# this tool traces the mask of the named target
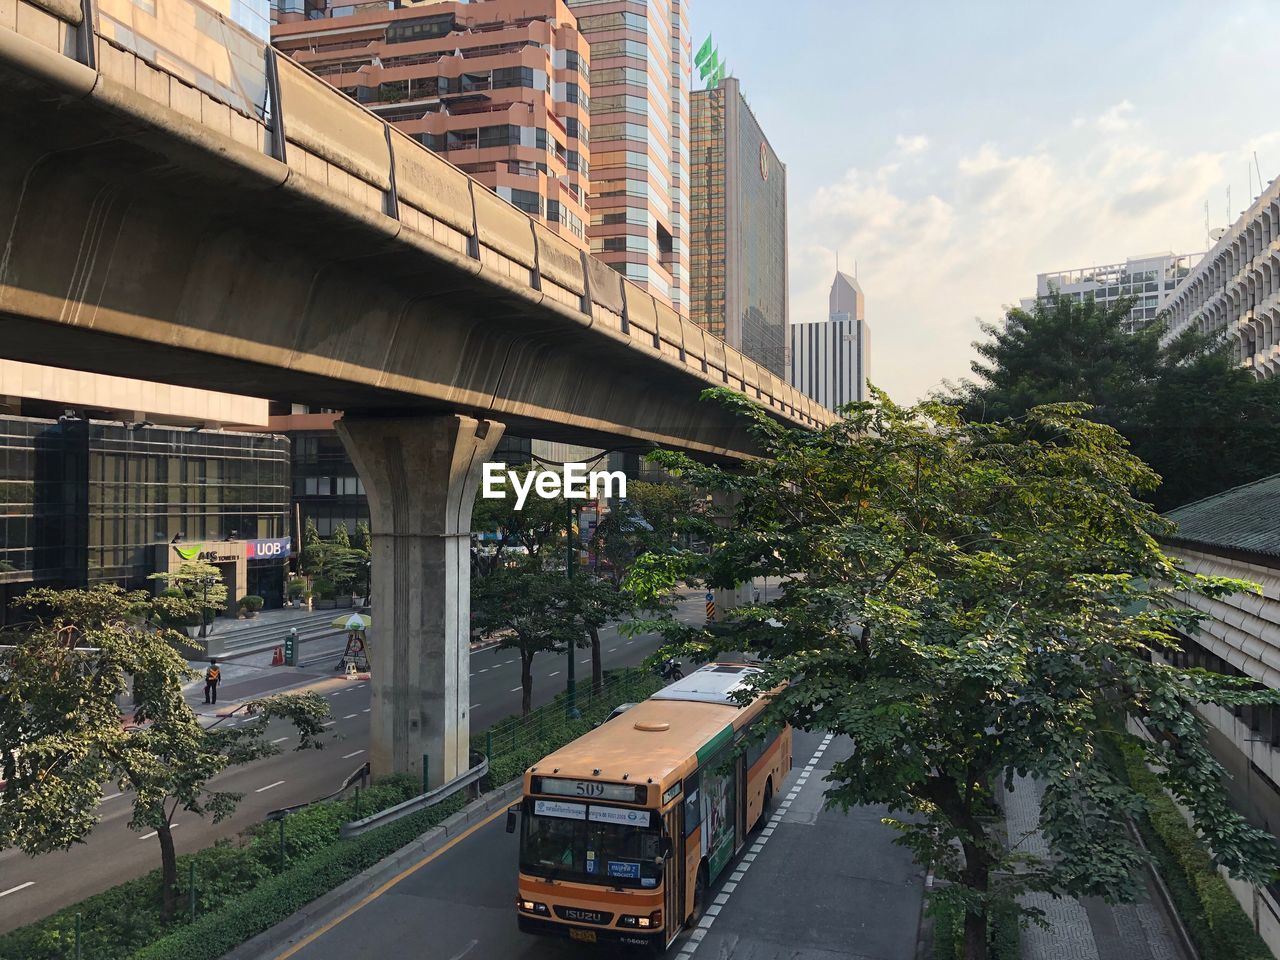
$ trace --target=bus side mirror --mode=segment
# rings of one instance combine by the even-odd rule
[[[507,809],[506,826],[506,833],[515,833],[517,821],[517,816],[519,811],[517,805]]]
[[[664,836],[660,838],[659,853],[659,857],[663,860],[671,858],[673,854],[673,846],[670,836]]]

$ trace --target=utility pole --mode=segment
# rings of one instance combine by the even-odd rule
[[[575,675],[576,657],[576,643],[570,642],[568,648],[566,703],[566,712],[569,719],[578,719],[581,715],[576,704],[576,679]],[[576,510],[571,500],[565,496],[567,525],[566,530],[566,559],[567,563],[566,572],[567,581],[571,587],[576,561],[576,552],[574,540],[574,527]]]

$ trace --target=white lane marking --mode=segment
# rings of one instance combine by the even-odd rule
[[[371,710],[371,708],[365,708],[360,712],[365,713],[369,713]]]
[[[696,952],[716,917],[728,902],[731,894],[743,879],[746,872],[762,850],[792,800],[798,793],[803,784],[797,783],[779,809],[770,819],[769,824],[752,846],[750,852],[743,856],[730,876],[729,881],[723,884],[720,893],[706,910],[697,927],[689,932],[687,942],[680,947],[679,960],[690,960]],[[811,764],[815,763],[831,739],[829,735],[812,755]]]
[[[477,708],[482,704],[478,703],[474,703],[470,705],[470,709],[474,710],[475,709]]]
[[[359,749],[343,756],[342,759],[349,759],[359,755],[365,752],[363,749]]]
[[[279,786],[287,782],[283,780],[280,780],[253,791],[256,793],[261,793]]]
[[[321,725],[323,727],[328,727],[336,724],[337,720],[332,720],[327,722],[326,722]]]
[[[351,719],[356,718],[359,714],[354,713],[346,715],[341,719],[347,720],[345,719]]]
[[[287,736],[283,737],[277,738],[271,741],[270,740],[271,744],[278,744],[285,741],[289,739]]]
[[[611,653],[616,651],[618,649],[616,646],[609,649],[607,652]]]
[[[512,693],[521,691],[522,687],[518,686],[512,689],[508,692],[512,692]]]
[[[34,885],[35,881],[27,881],[11,888],[0,892],[0,898]]]
[[[588,664],[591,662],[591,658],[587,658],[580,661],[581,664]]]
[[[630,645],[635,642],[632,640],[629,640],[625,641],[624,645]]]
[[[99,803],[103,803],[105,802],[122,796],[121,792],[118,792],[105,796],[100,799]]]
[[[480,673],[488,672],[489,668],[483,668],[478,671]]]
[[[137,839],[144,840],[149,839],[157,836],[158,831],[153,831],[149,833],[141,836]],[[171,831],[177,828],[181,824],[175,823],[171,823],[169,829]]]
[[[335,691],[335,692],[328,694],[328,696],[333,697],[340,695],[345,692],[345,688],[344,690]]]
[[[553,677],[559,675],[560,671],[555,671],[549,674],[548,673],[548,678]]]

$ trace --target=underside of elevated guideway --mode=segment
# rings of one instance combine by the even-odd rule
[[[740,421],[698,397],[708,382],[621,337],[593,327],[591,318],[557,301],[536,296],[462,253],[414,241],[390,219],[373,216],[295,176],[267,157],[233,156],[196,130],[145,123],[137,99],[115,108],[76,90],[102,81],[73,60],[60,64],[61,84],[22,69],[0,55],[0,125],[6,131],[0,149],[0,357],[329,407],[362,414],[409,416],[451,412],[502,421],[511,432],[602,446],[676,446],[705,457],[742,458],[758,449]]]

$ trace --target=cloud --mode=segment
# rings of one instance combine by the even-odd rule
[[[1129,129],[1134,124],[1129,116],[1134,110],[1133,104],[1127,100],[1123,100],[1107,109],[1096,119],[1095,124],[1100,131],[1108,133],[1118,133]]]
[[[910,136],[899,134],[896,139],[896,145],[899,152],[906,157],[922,153],[928,149],[930,142],[927,136],[920,134]]]
[[[1082,153],[1061,154],[1044,145],[1019,153],[988,142],[944,163],[936,158],[924,188],[918,175],[893,163],[901,144],[877,167],[849,169],[792,206],[792,320],[823,317],[838,250],[842,269],[855,263],[867,298],[866,315],[873,331],[870,370],[873,381],[904,401],[920,397],[944,380],[970,376],[971,343],[980,333],[976,320],[996,321],[1005,307],[1034,292],[1037,273],[1110,262],[1165,249],[1181,253],[1204,249],[1202,202],[1227,175],[1228,164],[1242,154],[1242,147],[1178,156],[1157,147],[1132,126],[1098,139]],[[1130,108],[1122,103],[1108,112],[1123,121]],[[1272,144],[1279,131],[1254,138]]]

